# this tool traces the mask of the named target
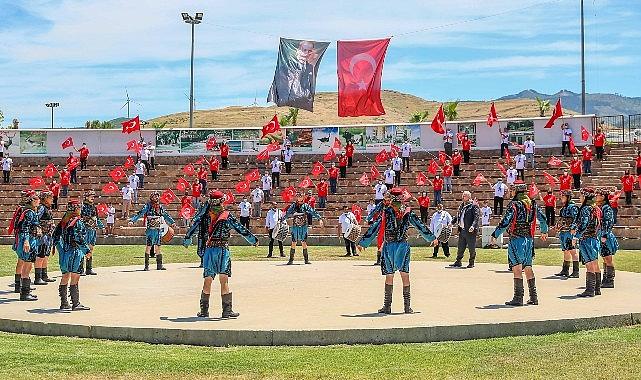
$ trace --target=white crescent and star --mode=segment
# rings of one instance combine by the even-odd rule
[[[359,62],[363,61],[368,63],[371,65],[373,74],[376,70],[377,64],[374,58],[370,55],[366,53],[360,53],[353,56],[350,61],[349,66],[349,70],[353,77],[355,72],[353,72],[355,65]],[[367,84],[362,78],[357,84],[359,90],[364,90],[367,88]]]

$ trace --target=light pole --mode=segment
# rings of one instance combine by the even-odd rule
[[[187,12],[181,13],[183,19],[186,23],[191,25],[191,61],[190,84],[190,118],[189,127],[193,128],[193,103],[194,96],[193,92],[194,84],[194,41],[195,25],[201,23],[203,18],[203,12],[197,12],[194,17],[190,16]]]
[[[53,130],[54,126],[54,109],[57,107],[59,107],[59,103],[55,102],[51,102],[45,104],[46,107],[51,108],[51,127]]]
[[[585,74],[585,44],[584,21],[584,1],[582,0],[580,1],[581,15],[581,73],[582,93],[581,102],[582,110],[582,114],[585,115],[586,111],[586,97]]]

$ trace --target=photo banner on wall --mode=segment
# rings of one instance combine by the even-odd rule
[[[47,154],[47,133],[42,131],[20,131],[20,154]]]
[[[330,42],[323,42],[304,40],[297,40],[281,38],[279,46],[278,59],[273,82],[266,101],[275,103],[279,106],[289,106],[313,112],[313,105],[315,92],[317,72],[322,58]]]

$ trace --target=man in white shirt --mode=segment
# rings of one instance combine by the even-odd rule
[[[518,175],[517,177],[520,177],[521,180],[525,181],[524,171],[526,162],[526,157],[521,150],[515,158],[515,162],[516,168]]]
[[[107,208],[106,225],[107,223],[106,231],[106,235],[109,236],[114,236],[114,231],[115,217],[116,212],[115,208],[111,203],[107,203]]]
[[[12,167],[13,161],[9,156],[8,151],[4,156],[2,160],[3,180],[4,183],[10,183],[10,175]]]
[[[121,190],[122,196],[122,219],[126,219],[125,220],[129,218],[129,214],[131,207],[131,203],[133,194],[133,190],[128,182]]]
[[[271,163],[272,183],[273,187],[275,188],[279,188],[280,186],[280,175],[282,163],[278,158],[274,158]]]
[[[343,213],[339,216],[338,221],[337,231],[338,237],[343,239],[345,245],[346,253],[345,257],[354,256],[359,256],[357,252],[355,243],[347,239],[344,235],[350,228],[351,224],[358,224],[355,215],[349,210],[348,206],[344,205],[343,208]]]
[[[395,172],[390,168],[392,167],[388,167],[387,170],[385,170],[384,174],[385,184],[388,188],[392,188],[394,186]]]
[[[451,128],[447,128],[445,133],[443,136],[444,145],[444,149],[446,154],[451,157],[453,153],[453,147],[452,145],[454,137],[454,134]]]
[[[367,206],[366,212],[368,217],[372,212],[376,206],[375,200],[374,199],[370,199],[370,201]],[[369,226],[370,225],[373,224],[373,221],[368,221]]]
[[[401,174],[401,170],[404,165],[403,159],[397,156],[392,159],[392,168],[395,174],[394,179],[395,177],[395,182],[396,186],[400,186]]]
[[[150,151],[146,145],[147,144],[143,143],[143,148],[140,153],[140,158],[146,170],[146,174],[149,175],[149,171],[150,167],[149,162],[149,155]]]
[[[535,142],[530,138],[532,137],[527,137],[525,142],[524,143],[524,148],[527,162],[530,162],[531,166],[531,169],[535,169],[535,162],[534,158],[535,150]]]
[[[155,170],[155,153],[156,147],[150,144],[148,146],[149,154],[149,158],[152,171],[153,170]]]
[[[253,206],[252,207],[252,216],[255,217],[260,218],[261,216],[262,203],[264,199],[264,194],[260,187],[260,185],[256,185],[255,189],[251,192]]]
[[[517,178],[518,174],[517,170],[512,166],[510,166],[508,170],[506,172],[506,181],[508,185],[513,185],[515,182]]]
[[[137,177],[138,175],[139,180],[139,184],[138,188],[143,190],[144,186],[145,168],[145,164],[140,160],[139,159],[137,163],[135,166],[135,173]]]
[[[287,174],[291,174],[292,164],[292,160],[294,153],[290,146],[288,145],[283,152],[283,154],[285,165],[285,169]]]
[[[499,215],[503,215],[504,201],[505,194],[508,189],[507,186],[503,183],[501,178],[498,178],[496,183],[491,187],[494,191],[494,214]]]
[[[409,142],[404,142],[401,148],[402,164],[402,169],[407,172],[410,172],[410,156],[412,149],[411,143]],[[400,180],[400,175],[399,178]]]
[[[265,225],[269,239],[269,249],[267,257],[270,258],[272,257],[274,242],[273,232],[278,224],[278,222],[283,215],[283,213],[277,206],[277,202],[273,201],[275,202],[271,202],[271,207],[268,211],[266,215]],[[283,241],[278,241],[280,257],[285,257],[283,249]]]
[[[241,201],[239,205],[240,213],[240,221],[241,225],[242,225],[249,230],[250,226],[250,218],[252,206],[250,202],[248,201],[247,197],[244,197],[242,201]]]
[[[262,188],[264,195],[264,200],[269,202],[270,198],[270,193],[272,189],[272,179],[269,173],[270,172],[265,172],[265,173],[261,178]]]
[[[572,137],[572,129],[570,128],[569,127],[568,123],[564,123],[561,128],[562,128],[562,149],[561,154],[562,156],[566,156],[565,152],[567,147],[567,149],[569,154],[571,155],[569,143]]]
[[[481,209],[481,218],[482,226],[486,226],[490,225],[490,219],[492,214],[492,210],[488,205],[487,201],[483,201],[483,206]]]
[[[499,130],[501,138],[501,145],[500,149],[501,153],[501,158],[505,157],[505,153],[509,148],[509,132],[506,130]]]
[[[138,176],[134,174],[131,174],[128,178],[129,184],[131,188],[133,190],[132,203],[137,205],[138,201],[138,189],[140,180]]]
[[[7,144],[4,138],[4,136],[1,136],[0,139],[0,158],[4,157],[5,153],[8,153],[8,150],[6,144]]]
[[[374,187],[375,193],[375,204],[379,203],[383,200],[385,192],[387,191],[387,186],[381,181],[383,180],[379,180],[378,184]]]
[[[448,212],[443,209],[443,204],[439,203],[437,206],[437,211],[432,215],[430,223],[430,229],[438,239],[439,244],[434,246],[434,249],[432,258],[436,258],[439,250],[439,246],[443,247],[444,254],[446,257],[450,257],[449,246],[449,239],[451,232],[452,216]]]

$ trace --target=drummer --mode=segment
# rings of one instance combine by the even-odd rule
[[[349,236],[351,231],[354,227],[354,225],[358,225],[355,215],[350,211],[347,205],[343,205],[343,212],[338,219],[337,232],[339,240],[342,237],[345,245],[346,253],[345,257],[355,256],[359,256],[356,250],[356,245],[354,241],[350,240]]]
[[[160,196],[159,192],[152,192],[150,196],[150,201],[146,203],[140,211],[130,219],[128,225],[131,226],[141,218],[145,216],[146,222],[146,240],[145,263],[144,270],[149,271],[149,259],[152,246],[155,254],[157,270],[163,270],[167,269],[163,265],[162,256],[160,248],[161,244],[161,230],[162,218],[164,218],[165,222],[175,229],[176,225],[173,219],[159,202]]]
[[[283,215],[282,211],[278,209],[276,201],[272,201],[271,206],[266,215],[265,224],[266,230],[270,240],[269,243],[269,248],[267,258],[271,258],[272,256],[274,243],[275,239],[278,243],[280,257],[285,257],[283,247],[283,241],[278,236],[280,231],[278,229],[280,224],[280,219]],[[289,230],[285,229],[285,236],[288,231]],[[276,229],[276,234],[273,233]]]

